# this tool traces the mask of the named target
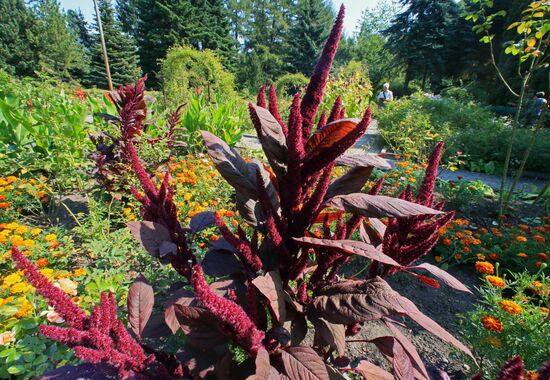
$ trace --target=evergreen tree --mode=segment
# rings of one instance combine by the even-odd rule
[[[288,62],[290,65],[290,70],[294,72],[299,72],[307,76],[310,75],[315,64],[322,49],[331,27],[334,17],[334,13],[329,3],[324,0],[298,0],[295,11],[296,15],[291,27],[289,37],[289,46]]]
[[[387,46],[394,51],[397,57],[406,67],[405,90],[412,79],[418,78],[422,79],[422,86],[424,89],[429,79],[435,87],[440,83],[445,74],[447,59],[446,47],[450,40],[448,33],[459,18],[459,11],[458,4],[452,0],[435,1],[431,0],[401,0],[404,10],[396,16],[392,24],[386,31],[389,38]]]
[[[2,0],[0,3],[0,68],[4,69],[9,73],[21,76],[30,75],[39,67],[38,62],[38,54],[29,37],[29,33],[31,33],[34,26],[34,17],[32,11],[25,6],[24,0]]]
[[[46,72],[57,77],[68,78],[81,71],[85,67],[84,50],[82,46],[78,44],[76,35],[68,26],[68,21],[66,16],[61,13],[59,2],[56,0],[35,0],[34,7],[36,18],[36,23],[32,33],[33,42],[39,49],[39,60],[41,68]]]
[[[141,75],[141,71],[138,66],[138,59],[134,42],[131,37],[123,33],[119,22],[115,18],[114,9],[110,0],[98,0],[98,4],[109,62],[110,70],[114,87],[135,81]],[[97,33],[91,61],[91,68],[88,80],[89,84],[104,88],[107,88],[107,78],[99,34],[99,29],[96,21],[94,26]]]
[[[77,41],[85,48],[86,52],[90,52],[94,44],[94,40],[92,35],[90,33],[89,27],[80,9],[76,10],[71,9],[67,11],[68,24],[70,29],[75,33],[77,37]]]
[[[137,38],[138,16],[138,0],[116,0],[115,5],[116,9],[117,17],[120,22],[122,31],[126,33],[134,38]]]

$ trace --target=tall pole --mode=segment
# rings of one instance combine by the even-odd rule
[[[113,91],[113,87],[112,83],[110,70],[109,65],[107,52],[104,37],[101,19],[99,10],[97,0],[94,0],[95,9],[97,18],[99,32],[102,49],[103,53],[105,66],[107,75],[108,86],[110,91]]]

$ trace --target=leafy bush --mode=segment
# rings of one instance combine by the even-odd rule
[[[329,372],[339,375],[334,362],[345,355],[345,336],[358,334],[363,322],[376,320],[388,327],[390,334],[369,340],[391,360],[396,377],[413,378],[415,372],[430,378],[413,345],[404,337],[391,317],[407,316],[436,335],[472,356],[466,347],[436,323],[420,312],[413,303],[393,290],[383,278],[399,271],[405,271],[434,287],[439,287],[437,280],[418,274],[418,270],[427,271],[459,290],[468,291],[459,281],[429,264],[415,265],[416,260],[425,255],[438,240],[438,230],[449,222],[455,214],[438,211],[443,205],[434,206],[434,184],[443,145],[438,144],[429,162],[426,175],[416,197],[409,188],[398,198],[379,196],[381,180],[367,194],[359,193],[374,167],[388,167],[384,160],[372,155],[353,156],[345,153],[365,131],[370,121],[370,109],[357,121],[342,118],[340,102],[336,101],[330,116],[312,133],[316,116],[343,26],[342,7],[303,99],[298,93],[294,98],[287,124],[281,120],[274,94],[270,92],[269,106],[260,92],[257,105],[249,104],[249,110],[269,164],[245,160],[218,137],[206,131],[202,132],[210,156],[218,171],[235,190],[236,207],[248,225],[236,223],[235,232],[229,228],[220,214],[205,212],[193,216],[187,229],[180,224],[170,172],[165,173],[159,188],[145,170],[134,146],[138,136],[125,132],[123,156],[139,180],[141,191],[132,187],[132,193],[142,205],[143,220],[127,224],[134,236],[151,255],[172,266],[184,282],[171,294],[167,309],[153,315],[154,290],[143,277],[138,277],[128,293],[128,320],[134,334],[129,333],[117,315],[115,297],[103,292],[100,301],[89,315],[42,275],[18,248],[11,251],[18,268],[64,319],[66,327],[44,325],[39,328],[45,336],[73,347],[76,357],[93,364],[56,370],[55,375],[78,377],[81,373],[141,378],[208,377],[264,378],[272,374],[282,373],[291,378],[329,378]],[[119,91],[123,103],[117,121],[126,132],[142,128],[140,105],[143,93],[139,90]],[[369,277],[364,280],[346,280],[337,277],[338,268],[357,254],[371,260]],[[163,352],[161,346],[145,344],[146,337],[164,335],[167,326],[174,334],[181,329],[185,337],[176,356]],[[193,242],[201,231],[214,225],[223,237],[214,241],[203,259],[196,254]],[[392,375],[365,359],[353,367],[346,367],[342,371],[359,373],[368,378],[374,372],[383,377]],[[333,170],[337,164],[350,167],[347,173],[331,182]],[[316,338],[312,346],[303,343],[310,325],[314,327]],[[348,240],[360,229],[362,241]],[[387,217],[387,226],[378,219]]]
[[[525,368],[533,373],[544,364],[550,356],[550,347],[546,333],[550,328],[550,282],[548,278],[542,275],[532,275],[524,273],[507,275],[503,278],[496,275],[485,275],[484,284],[478,289],[482,298],[482,305],[478,305],[475,309],[463,316],[462,331],[464,338],[468,341],[480,363],[484,363],[481,369],[485,379],[496,379],[500,368],[511,356],[518,355],[524,360]]]
[[[216,94],[221,93],[228,97],[234,95],[234,80],[233,75],[224,69],[219,59],[213,51],[207,50],[199,51],[187,46],[178,46],[170,49],[162,63],[161,70],[163,92],[167,108],[175,108],[190,101],[192,94],[197,92],[204,93],[206,97],[210,100],[214,98]]]
[[[278,94],[286,96],[292,96],[296,93],[301,91],[308,84],[309,80],[306,76],[301,73],[294,73],[296,74],[287,73],[278,78],[275,84],[275,88]]]
[[[380,132],[392,148],[400,152],[407,152],[416,156],[419,160],[424,161],[437,140],[445,138],[447,145],[447,151],[446,158],[460,152],[465,156],[465,164],[468,169],[475,169],[480,168],[479,162],[488,163],[496,163],[499,167],[504,161],[507,144],[511,131],[503,121],[498,119],[490,112],[472,102],[459,101],[452,98],[445,98],[438,100],[433,100],[420,94],[416,94],[391,103],[378,113]],[[540,133],[526,166],[527,170],[550,172],[550,131],[543,130]],[[518,131],[511,161],[519,162],[529,142],[531,132],[525,129]]]

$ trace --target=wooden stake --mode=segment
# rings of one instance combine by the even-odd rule
[[[100,39],[101,42],[104,59],[107,76],[108,86],[110,91],[113,91],[113,87],[111,77],[106,46],[105,42],[104,37],[101,19],[99,10],[97,0],[94,0],[95,9],[96,13],[99,31]]]

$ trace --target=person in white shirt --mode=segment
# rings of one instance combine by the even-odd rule
[[[388,84],[390,83],[386,83],[384,84],[383,85],[383,91],[380,92],[377,98],[377,103],[379,107],[383,108],[385,107],[387,102],[389,102],[393,101],[393,92],[389,90],[390,85]]]

